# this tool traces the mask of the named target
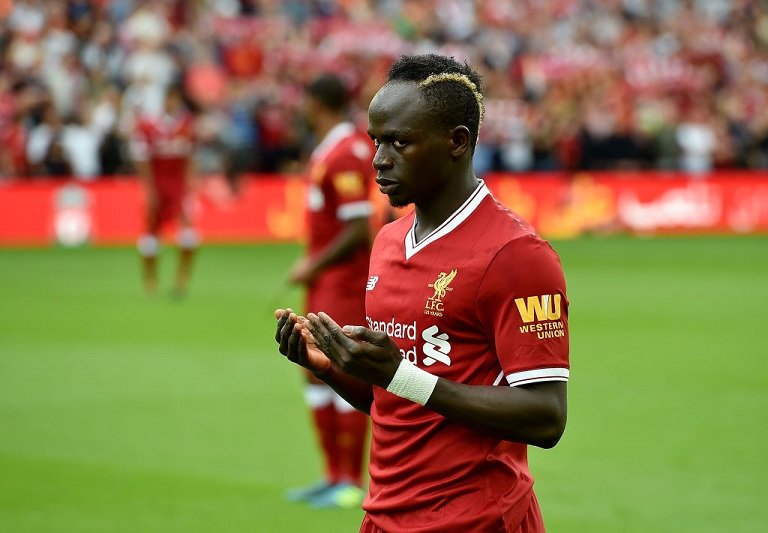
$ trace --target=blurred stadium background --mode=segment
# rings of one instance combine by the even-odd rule
[[[315,511],[283,501],[284,490],[313,478],[320,469],[302,403],[300,374],[280,359],[270,340],[275,305],[300,306],[301,292],[284,284],[284,273],[301,251],[303,188],[299,175],[313,142],[300,118],[301,86],[325,69],[342,74],[356,95],[356,116],[364,125],[366,104],[382,81],[391,60],[401,53],[439,51],[478,65],[487,82],[487,117],[474,163],[503,202],[530,219],[561,253],[569,285],[573,337],[569,427],[555,450],[530,452],[548,530],[555,532],[760,532],[768,521],[765,443],[768,376],[764,369],[768,289],[768,10],[764,2],[745,0],[468,1],[464,0],[189,0],[0,0],[0,531],[357,531],[360,511]],[[183,85],[196,114],[201,179],[194,211],[205,241],[188,299],[147,298],[141,293],[135,241],[141,230],[142,198],[127,148],[136,111],[155,112],[168,86]],[[167,280],[173,265],[167,249],[161,263]]]

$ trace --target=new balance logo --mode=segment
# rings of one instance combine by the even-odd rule
[[[423,361],[425,366],[430,366],[437,362],[441,362],[447,366],[451,366],[451,360],[448,355],[451,350],[451,346],[448,341],[449,337],[447,334],[443,333],[438,334],[438,330],[437,326],[432,326],[422,331],[422,337],[425,342],[423,346],[423,351],[426,356]]]
[[[377,276],[370,276],[367,282],[366,289],[367,291],[371,291],[375,288],[377,281],[378,283],[379,277]]]
[[[517,298],[514,300],[521,317],[524,323],[529,323],[535,321],[558,320],[561,316],[561,294],[549,295],[533,296],[525,298]]]

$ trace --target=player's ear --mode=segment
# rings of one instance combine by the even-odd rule
[[[465,126],[461,125],[451,129],[449,137],[452,157],[456,159],[460,158],[470,149],[471,135],[469,129]]]

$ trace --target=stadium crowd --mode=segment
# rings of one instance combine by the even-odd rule
[[[382,83],[391,62],[402,53],[440,52],[480,66],[486,85],[486,117],[475,158],[476,172],[503,171],[659,168],[701,173],[713,168],[768,168],[768,7],[760,0],[567,0],[500,2],[493,0],[0,0],[0,178],[74,175],[83,180],[133,172],[127,146],[138,113],[158,113],[169,86],[182,85],[196,114],[197,164],[202,172],[293,172],[302,166],[312,145],[300,112],[302,87],[322,70],[339,73],[353,90],[361,124],[371,96]]]

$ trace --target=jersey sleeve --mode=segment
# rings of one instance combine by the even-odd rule
[[[140,119],[136,124],[134,131],[130,139],[129,146],[131,157],[136,161],[147,161],[149,158],[150,138],[149,131],[150,126],[145,121]]]
[[[345,221],[370,216],[374,210],[370,201],[371,161],[368,155],[372,155],[370,148],[364,141],[356,140],[350,146],[330,162],[327,171],[327,184],[336,200],[336,217],[340,220]]]
[[[478,314],[489,337],[491,345],[503,370],[503,374],[510,387],[545,381],[569,381],[569,351],[568,306],[564,276],[559,258],[547,242],[533,235],[529,235],[513,240],[498,252],[488,266],[478,294]]]

